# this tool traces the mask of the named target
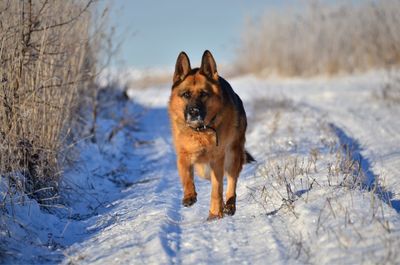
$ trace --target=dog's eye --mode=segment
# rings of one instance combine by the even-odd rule
[[[205,91],[201,91],[200,93],[200,97],[203,98],[207,97],[208,95],[209,97],[209,93]]]
[[[187,91],[183,93],[182,94],[181,96],[186,99],[190,99],[191,95],[191,93]]]

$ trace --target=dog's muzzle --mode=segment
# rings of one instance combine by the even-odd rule
[[[204,126],[204,121],[206,114],[203,107],[198,105],[195,105],[191,106],[187,106],[185,112],[185,117],[186,121],[190,127],[196,128]]]

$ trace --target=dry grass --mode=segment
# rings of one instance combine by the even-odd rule
[[[91,24],[92,20],[90,11],[93,7],[92,1],[49,1],[45,0],[9,1],[0,1],[0,163],[0,176],[8,178],[10,184],[16,183],[17,177],[20,188],[35,197],[41,199],[49,196],[53,197],[56,193],[59,179],[61,174],[60,167],[60,153],[71,134],[71,125],[76,116],[76,111],[82,94],[86,92],[95,71],[96,55],[92,44],[95,39]]]
[[[326,149],[330,149],[329,154],[319,154],[318,149],[310,149],[308,156],[297,154],[288,155],[272,159],[259,167],[256,173],[256,177],[264,178],[266,184],[261,187],[254,189],[253,198],[263,206],[266,216],[279,216],[288,221],[289,225],[286,236],[290,238],[291,245],[287,254],[289,259],[298,260],[307,264],[320,263],[316,259],[318,248],[314,244],[319,241],[321,237],[330,237],[330,243],[345,249],[354,249],[357,244],[353,241],[361,240],[365,246],[373,247],[376,243],[374,238],[360,232],[364,225],[375,231],[380,231],[380,239],[385,247],[379,257],[372,260],[386,259],[388,264],[396,264],[400,257],[394,250],[398,245],[396,235],[392,234],[392,223],[386,218],[385,197],[385,191],[377,186],[373,186],[370,191],[366,190],[363,184],[366,178],[361,168],[360,161],[354,160],[352,152],[348,146],[341,146],[337,143],[331,143]],[[356,194],[361,194],[369,204],[363,205],[365,213],[360,212],[359,206],[352,199]],[[350,255],[353,260],[361,259],[360,253],[348,251],[344,255]],[[325,200],[325,204],[321,204],[321,200]],[[303,226],[305,221],[309,226]],[[346,196],[350,198],[342,199]]]
[[[144,72],[143,76],[142,77],[135,80],[130,80],[127,84],[128,87],[133,87],[141,89],[145,89],[150,87],[159,86],[165,85],[170,83],[171,81],[171,75],[169,72],[168,74],[164,73],[157,73],[155,74],[150,71],[148,72]]]
[[[381,1],[370,1],[353,4],[346,2],[341,4],[331,5],[318,1],[314,1],[305,8],[299,11],[271,12],[267,13],[260,19],[248,22],[245,26],[236,62],[238,73],[254,73],[266,75],[273,74],[287,76],[306,76],[324,74],[350,73],[356,71],[364,71],[374,68],[396,66],[400,65],[400,6],[397,0],[383,0]]]

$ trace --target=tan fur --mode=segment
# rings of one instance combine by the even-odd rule
[[[196,202],[197,198],[194,182],[194,168],[198,175],[211,180],[212,186],[209,219],[220,218],[225,214],[234,215],[236,208],[236,186],[239,175],[246,158],[244,146],[246,126],[246,116],[242,105],[231,99],[238,96],[233,91],[229,95],[227,88],[221,87],[226,85],[217,74],[215,62],[210,52],[205,51],[200,69],[191,70],[189,59],[185,53],[181,53],[178,58],[173,80],[174,82],[169,103],[169,112],[174,143],[177,154],[177,166],[184,191],[183,204],[189,206]],[[204,91],[208,92],[206,99],[202,98],[206,109],[205,124],[210,124],[211,129],[197,131],[189,127],[185,119],[185,109],[189,101],[181,95],[188,90],[193,98],[200,97],[200,93]],[[227,177],[226,206],[223,200],[223,181],[224,173]]]
[[[197,163],[194,165],[196,174],[197,175],[202,178],[209,180],[211,180],[211,168],[209,164],[207,163]]]

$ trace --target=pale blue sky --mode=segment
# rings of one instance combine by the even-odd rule
[[[295,0],[256,0],[252,1],[238,0],[185,0],[141,0],[114,0],[113,5],[113,11],[111,15],[111,21],[117,28],[117,40],[124,40],[118,57],[123,61],[125,66],[129,66],[137,68],[162,67],[170,67],[174,65],[178,53],[183,50],[188,53],[193,65],[198,65],[202,54],[205,49],[209,49],[220,63],[231,61],[234,57],[234,53],[238,43],[245,18],[258,16],[268,9],[279,8],[300,3]]]

